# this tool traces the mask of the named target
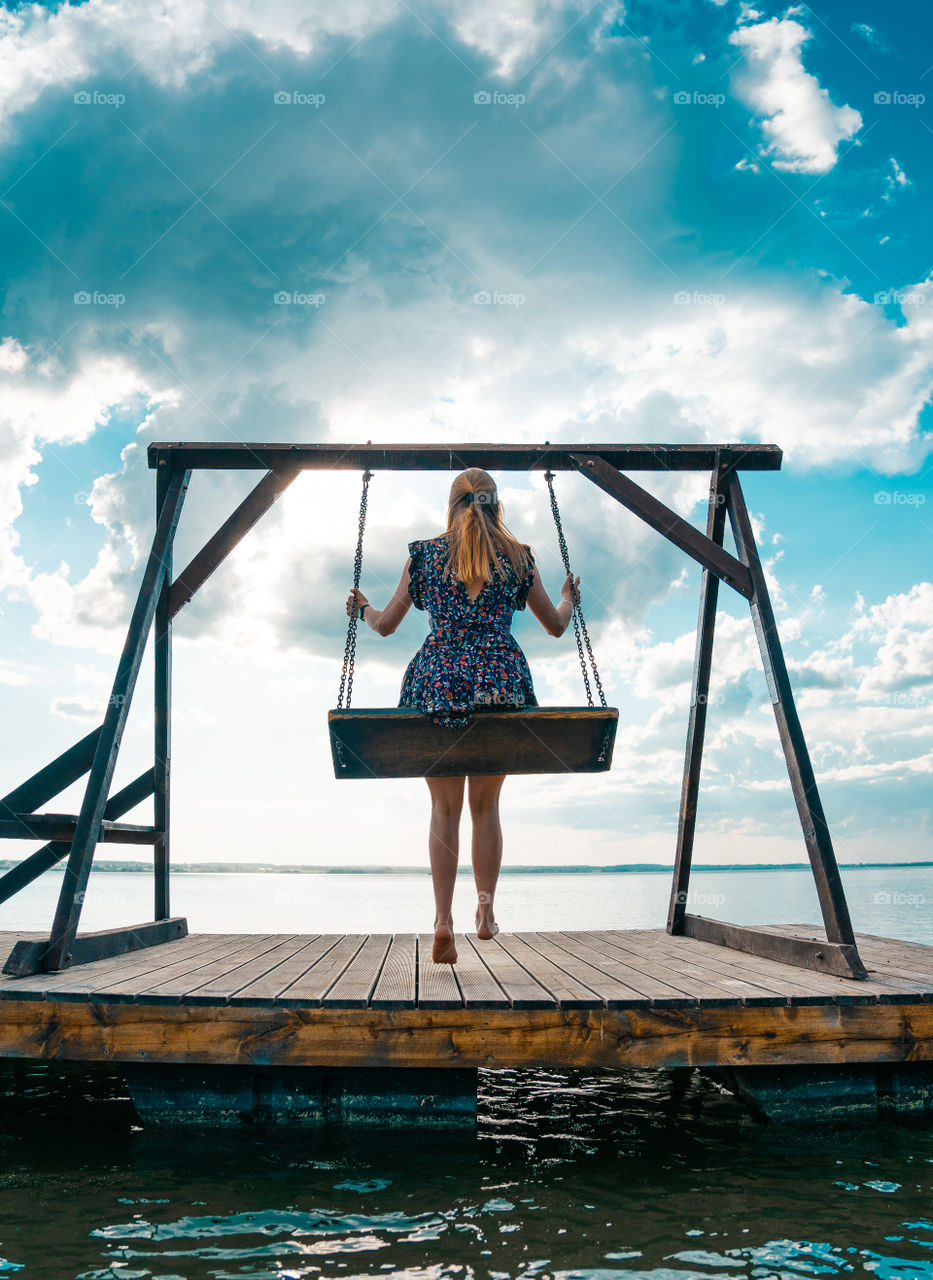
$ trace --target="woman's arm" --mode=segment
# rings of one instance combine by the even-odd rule
[[[555,608],[546,592],[536,566],[533,581],[527,597],[527,606],[549,634],[558,637],[562,635],[569,624],[572,614],[574,597],[578,598],[579,576],[574,579],[571,574],[567,575],[561,590],[562,599],[560,605]]]
[[[411,606],[412,602],[408,591],[411,556],[406,562],[396,591],[385,608],[381,611],[373,608],[359,589],[351,589],[346,608],[347,615],[351,616],[355,601],[356,607],[368,606],[363,616],[365,623],[378,634],[384,636],[392,634],[398,627]]]

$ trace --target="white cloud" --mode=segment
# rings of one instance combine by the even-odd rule
[[[768,21],[738,27],[729,37],[730,41],[744,50],[744,57],[733,74],[733,89],[740,100],[754,111],[760,120],[765,142],[760,154],[772,161],[775,169],[805,173],[826,173],[836,164],[839,143],[854,136],[862,125],[861,114],[847,106],[837,107],[815,77],[803,68],[802,48],[812,35],[801,24],[791,19],[772,18]]]
[[[876,656],[872,666],[865,671],[859,692],[861,698],[871,700],[909,690],[933,690],[933,582],[920,582],[907,592],[888,596],[883,602],[866,608],[861,604],[852,628],[852,639],[877,642]]]
[[[26,350],[12,338],[6,338],[0,351],[6,352],[5,368],[0,373],[3,402],[0,412],[0,589],[21,589],[29,585],[29,569],[22,559],[15,523],[22,512],[22,488],[37,483],[34,468],[55,445],[83,442],[117,410],[126,410],[129,406],[170,400],[172,395],[150,385],[123,357],[96,354],[80,357],[74,371],[64,374],[46,359],[32,360]],[[76,495],[80,485],[76,476]]]
[[[326,46],[335,35],[357,39],[397,16],[396,7],[377,0],[349,0],[336,6],[318,5],[311,9],[295,0],[223,0],[209,5],[201,0],[167,0],[156,11],[142,0],[89,0],[81,5],[64,4],[50,10],[36,4],[13,11],[0,8],[0,134],[8,132],[12,118],[27,109],[50,87],[111,93],[119,92],[122,76],[132,67],[160,87],[180,89],[194,76],[213,72],[216,55],[249,39],[271,50],[286,48],[302,58]]]
[[[888,170],[885,175],[883,199],[891,202],[899,189],[907,189],[915,187],[913,181],[905,174],[894,157],[890,157],[888,163]]]

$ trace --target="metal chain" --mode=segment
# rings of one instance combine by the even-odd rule
[[[349,620],[337,705],[338,709],[342,709],[344,705],[344,689],[346,685],[346,708],[349,709],[351,700],[356,648],[358,612],[355,606]],[[358,522],[358,537],[354,562],[353,589],[359,589],[361,575],[364,534],[368,502],[368,486],[373,474],[367,470],[363,474],[363,483]]]
[[[584,643],[600,700],[601,706],[606,707],[607,703],[598,671],[582,610],[578,591],[571,582],[572,592],[572,621],[587,698],[588,705],[593,708],[594,702],[584,652]],[[561,554],[566,573],[571,574],[569,555],[553,484],[554,474],[549,470],[544,473],[549,489],[551,510],[557,530]]]

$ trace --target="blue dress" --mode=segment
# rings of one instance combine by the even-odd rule
[[[473,602],[461,580],[443,575],[448,553],[446,535],[409,543],[411,557],[409,595],[414,606],[429,612],[431,630],[405,671],[398,706],[418,708],[436,723],[449,728],[466,728],[473,710],[538,705],[527,659],[509,630],[513,611],[524,608],[535,572],[532,559],[523,580],[519,580],[507,556],[498,554],[506,576],[501,579],[496,571]]]

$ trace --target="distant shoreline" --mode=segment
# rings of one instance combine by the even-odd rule
[[[348,866],[326,865],[293,865],[226,863],[180,863],[172,865],[172,871],[179,874],[234,874],[249,873],[274,874],[431,874],[428,866],[404,866],[360,865]],[[591,874],[659,873],[672,874],[673,863],[637,863],[614,865],[503,866],[500,874]],[[699,872],[730,872],[792,870],[810,870],[809,862],[792,863],[751,863],[743,865],[694,863],[691,870]],[[130,862],[95,860],[93,869],[106,872],[153,873],[151,864],[136,861]],[[839,864],[841,870],[868,869],[892,869],[908,867],[932,867],[933,861],[912,862],[875,862]],[[0,859],[0,873],[19,865],[16,860]],[[472,874],[470,865],[458,868],[458,875]],[[64,869],[64,860],[57,869]]]

